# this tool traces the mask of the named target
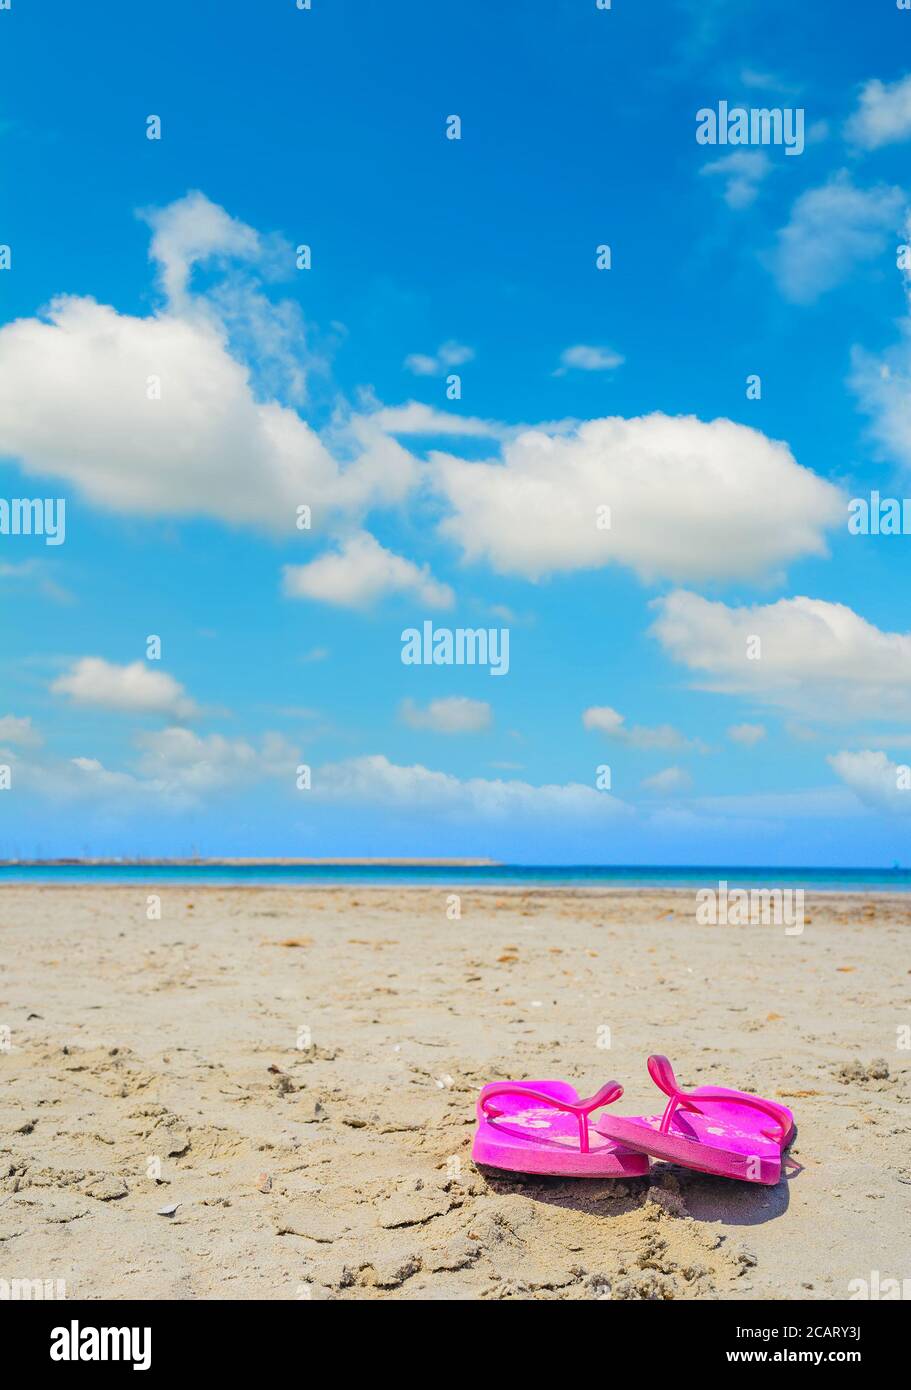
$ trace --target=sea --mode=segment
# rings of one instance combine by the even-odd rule
[[[63,884],[181,884],[294,887],[346,885],[397,886],[452,886],[502,888],[652,889],[697,888],[725,882],[732,888],[786,888],[838,892],[911,892],[911,869],[753,866],[520,865],[336,864],[267,864],[122,862],[57,864],[11,863],[0,865],[0,883]]]

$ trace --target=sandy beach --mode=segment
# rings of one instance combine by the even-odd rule
[[[911,1177],[908,1135],[911,1059],[899,1031],[911,1022],[910,901],[902,896],[812,895],[799,936],[771,926],[699,926],[692,892],[461,891],[459,918],[445,888],[5,887],[0,892],[0,1277],[64,1280],[68,1297],[96,1299],[824,1299],[848,1297],[854,1279],[910,1277]],[[742,1185],[656,1163],[649,1177],[628,1182],[525,1179],[477,1170],[470,1159],[475,1093],[485,1081],[505,1077],[565,1077],[587,1094],[613,1076],[627,1087],[619,1108],[634,1115],[662,1108],[644,1065],[650,1051],[667,1053],[684,1085],[727,1084],[786,1101],[798,1120],[792,1173],[775,1188]],[[148,919],[150,893],[161,897],[161,919]]]

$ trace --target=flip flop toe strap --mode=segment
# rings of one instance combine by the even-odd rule
[[[486,1085],[481,1091],[478,1102],[478,1117],[490,1120],[503,1116],[505,1112],[491,1103],[496,1096],[515,1095],[538,1101],[545,1105],[576,1116],[579,1127],[579,1146],[582,1153],[589,1153],[589,1135],[587,1117],[593,1111],[614,1102],[623,1094],[623,1087],[613,1080],[608,1082],[593,1096],[573,1101],[563,1100],[548,1093],[514,1082],[497,1082]]]
[[[654,1055],[648,1058],[648,1070],[655,1084],[670,1098],[663,1114],[659,1132],[663,1134],[669,1133],[671,1122],[678,1107],[704,1115],[706,1110],[698,1102],[708,1103],[712,1101],[733,1105],[738,1104],[760,1111],[775,1121],[776,1128],[759,1130],[763,1136],[782,1145],[790,1129],[790,1119],[784,1108],[764,1099],[737,1092],[718,1091],[711,1088],[698,1089],[687,1093],[679,1087],[669,1059],[662,1055]]]

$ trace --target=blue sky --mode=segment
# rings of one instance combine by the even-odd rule
[[[911,314],[898,248],[910,240],[911,14],[889,6],[675,3],[464,3],[449,10],[416,3],[162,3],[140,21],[122,6],[20,5],[0,14],[0,241],[12,254],[0,278],[0,498],[65,498],[66,542],[0,534],[0,757],[12,784],[0,794],[0,853],[481,854],[524,862],[906,864],[905,760],[911,760],[910,537],[849,534],[848,499],[909,494]],[[428,619],[448,628],[509,628],[510,668],[402,665],[401,632]],[[695,113],[719,103],[803,111],[805,148],[698,145]],[[312,529],[295,528],[296,505],[312,506]],[[598,245],[611,246],[611,270],[595,269]],[[611,531],[595,529],[600,504],[611,506]],[[148,635],[161,637],[161,660],[146,659]],[[446,399],[449,373],[461,377],[461,399]],[[298,245],[311,247],[312,268],[296,269]],[[461,117],[461,140],[445,138],[450,115]],[[147,139],[148,116],[161,117],[161,140]],[[761,637],[760,660],[744,656],[749,636]]]

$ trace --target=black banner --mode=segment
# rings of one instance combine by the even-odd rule
[[[42,1370],[65,1379],[76,1374],[135,1373],[184,1378],[195,1371],[236,1374],[249,1365],[262,1374],[301,1377],[320,1373],[326,1357],[345,1357],[341,1368],[348,1371],[360,1364],[350,1354],[351,1344],[335,1340],[346,1323],[334,1324],[334,1317],[371,1315],[370,1329],[385,1329],[383,1309],[398,1303],[398,1317],[415,1311],[413,1301],[379,1299],[358,1311],[348,1300],[261,1302],[71,1302],[6,1304],[0,1317],[7,1357],[13,1343],[23,1370]],[[577,1311],[584,1321],[571,1323],[574,1333],[592,1337],[591,1368],[609,1374],[612,1356],[655,1356],[654,1370],[673,1365],[734,1371],[745,1366],[810,1365],[822,1371],[837,1365],[868,1371],[896,1363],[906,1322],[901,1302],[732,1303],[592,1300],[601,1306]],[[469,1374],[477,1350],[473,1336],[480,1326],[502,1333],[530,1302],[539,1310],[532,1338],[549,1328],[538,1300],[518,1300],[490,1325],[481,1305],[477,1321],[436,1302],[450,1356],[463,1346],[465,1375]],[[391,1375],[388,1359],[392,1344],[385,1340],[366,1343],[366,1365],[373,1375]],[[533,1340],[528,1343],[529,1369],[540,1375],[541,1355]],[[427,1305],[420,1308],[421,1345],[425,1345]],[[416,1356],[409,1359],[409,1380],[420,1374]],[[544,1352],[556,1361],[567,1353],[555,1349]],[[610,1335],[610,1359],[602,1339]]]

